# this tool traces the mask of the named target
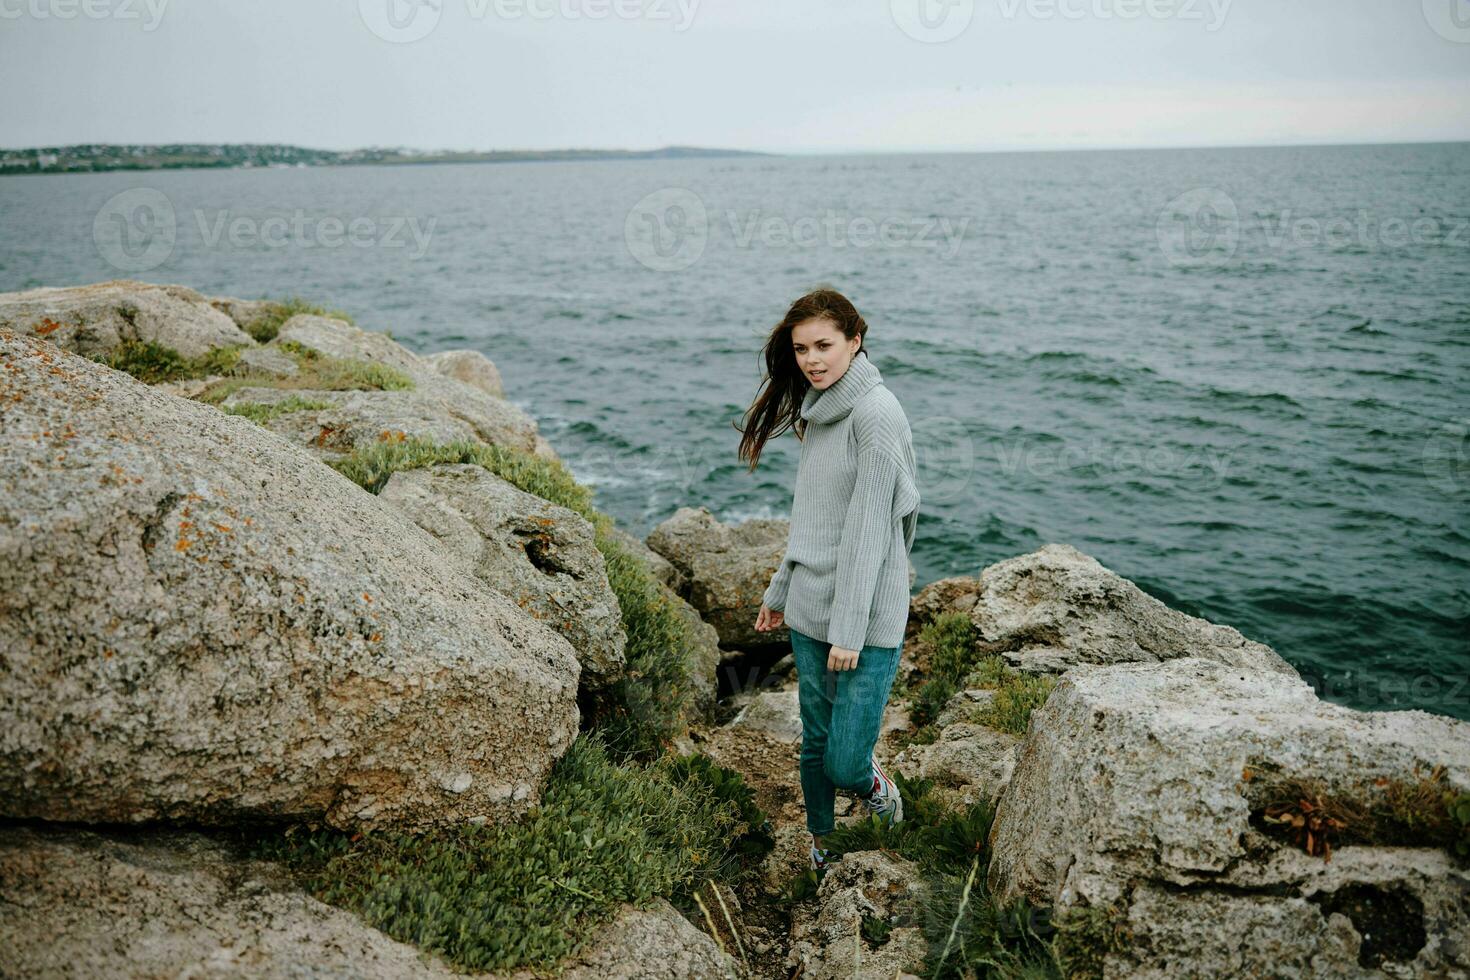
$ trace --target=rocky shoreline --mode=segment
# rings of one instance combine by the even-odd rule
[[[784,520],[723,525],[702,507],[682,508],[640,542],[595,510],[529,416],[506,401],[497,367],[480,351],[420,354],[308,303],[208,297],[182,286],[114,282],[0,295],[0,932],[9,976],[554,976],[597,977],[1100,976],[1470,977],[1470,723],[1421,711],[1361,712],[1323,701],[1278,653],[1232,629],[1174,611],[1079,551],[1059,542],[919,591],[877,753],[901,779],[912,819],[886,837],[853,808],[839,818],[842,858],[820,884],[808,876],[797,762],[801,726],[786,636],[754,633],[755,610],[787,540]],[[433,889],[398,878],[337,885],[371,841],[452,841]],[[662,871],[575,873],[621,846]],[[505,927],[492,911],[452,908],[463,894],[540,910]],[[683,839],[672,815],[612,823],[629,806],[710,816]],[[532,933],[554,960],[509,951]],[[619,762],[576,748],[595,732]],[[473,874],[453,862],[484,846]],[[412,924],[457,922],[452,936]],[[724,825],[720,799],[746,819]]]

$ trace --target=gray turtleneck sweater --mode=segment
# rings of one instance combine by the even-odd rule
[[[783,612],[787,625],[822,642],[854,651],[868,645],[894,648],[902,643],[909,609],[908,557],[914,540],[919,504],[910,426],[901,405],[883,383],[878,369],[861,350],[841,378],[824,390],[808,389],[799,414],[807,423],[802,445],[786,552],[762,599],[767,608]]]

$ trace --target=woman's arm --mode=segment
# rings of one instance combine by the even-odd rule
[[[785,605],[791,572],[791,564],[784,555],[763,596],[763,604],[772,611],[783,611]]]
[[[835,569],[835,591],[827,638],[831,645],[858,652],[865,644],[866,634],[879,571],[892,543],[892,512],[894,493],[900,471],[900,462],[885,448],[875,445],[859,451],[856,479],[844,521]]]

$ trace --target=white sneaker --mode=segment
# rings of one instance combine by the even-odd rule
[[[863,798],[863,803],[872,812],[877,814],[886,826],[891,826],[903,821],[903,810],[901,793],[897,785],[887,774],[875,757],[873,763],[877,787],[870,796]]]

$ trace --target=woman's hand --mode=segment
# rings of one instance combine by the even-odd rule
[[[830,650],[827,665],[829,670],[838,671],[856,669],[860,651],[850,650],[833,645]]]
[[[756,630],[762,632],[771,631],[781,628],[784,623],[784,612],[771,610],[763,603],[760,608],[755,625]]]

